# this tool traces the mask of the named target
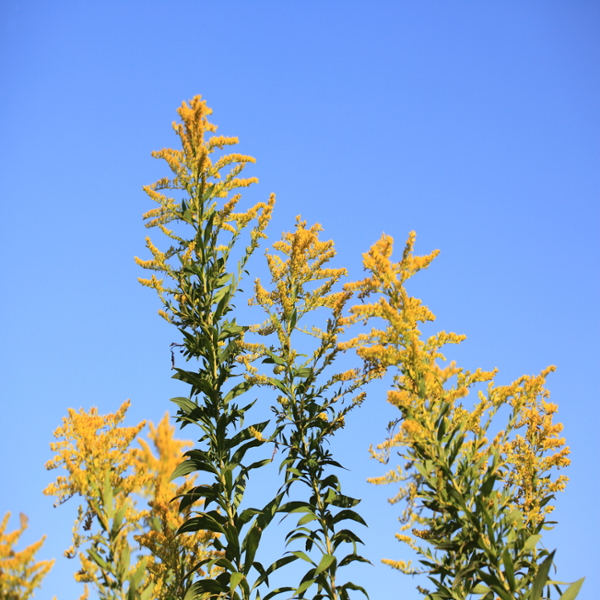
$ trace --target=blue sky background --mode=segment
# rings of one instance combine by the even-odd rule
[[[385,2],[329,1],[167,2],[13,1],[0,2],[0,180],[2,187],[2,275],[1,313],[0,514],[25,512],[31,520],[25,543],[49,536],[39,556],[59,560],[35,598],[77,598],[81,587],[71,579],[79,565],[60,556],[69,545],[76,503],[56,509],[41,492],[55,474],[44,471],[53,431],[71,406],[113,411],[127,398],[133,400],[128,423],[160,419],[180,389],[171,378],[169,348],[177,333],[156,316],[157,298],[138,284],[133,255],[145,256],[141,214],[152,206],[140,188],[166,174],[163,165],[150,157],[150,151],[177,144],[170,124],[181,101],[201,93],[213,110],[220,134],[240,136],[239,150],[258,158],[251,173],[261,180],[245,197],[253,203],[275,192],[279,200],[270,230],[272,242],[293,226],[295,214],[320,223],[339,248],[338,265],[347,266],[353,279],[362,276],[361,255],[384,231],[396,238],[399,252],[410,230],[417,230],[417,253],[441,249],[441,255],[410,289],[438,315],[437,328],[468,334],[467,342],[447,354],[469,369],[499,367],[501,384],[556,363],[548,382],[572,451],[569,488],[558,498],[556,529],[545,537],[548,548],[557,548],[558,578],[568,581],[587,576],[580,599],[599,598],[598,446],[600,150],[600,5],[594,1]],[[367,455],[368,445],[382,440],[388,420],[394,417],[382,389],[375,389],[338,437],[334,448],[350,471],[342,476],[347,492],[362,498],[369,523],[364,553],[376,566],[357,569],[353,578],[367,586],[372,598],[417,598],[416,582],[379,564],[381,557],[404,558],[404,548],[393,539],[399,509],[385,502],[395,491],[366,485],[365,478],[383,472]],[[257,255],[256,272],[265,272]]]

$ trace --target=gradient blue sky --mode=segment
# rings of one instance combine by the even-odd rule
[[[255,202],[275,192],[279,198],[270,236],[291,228],[296,214],[321,222],[353,277],[361,277],[361,255],[385,230],[401,246],[410,230],[417,230],[417,253],[441,248],[441,255],[411,288],[438,316],[437,328],[468,334],[468,341],[448,354],[466,368],[499,368],[501,384],[556,363],[549,385],[572,450],[571,483],[558,500],[557,528],[544,539],[557,550],[560,580],[588,577],[580,599],[600,598],[598,485],[599,368],[600,4],[593,1],[377,1],[79,2],[1,0],[0,5],[0,181],[2,185],[2,263],[1,325],[0,514],[25,512],[31,520],[25,543],[49,535],[40,556],[59,560],[35,598],[77,598],[80,588],[71,578],[78,565],[60,556],[69,545],[75,505],[55,509],[41,491],[53,478],[42,466],[50,457],[49,443],[68,407],[94,406],[107,413],[131,397],[130,423],[160,419],[179,389],[171,378],[169,346],[177,334],[156,316],[157,302],[150,291],[139,287],[133,255],[144,255],[142,212],[152,207],[140,188],[166,174],[149,152],[176,143],[170,124],[181,101],[201,93],[207,100],[222,134],[240,136],[240,150],[258,158],[251,172],[262,181],[246,197]],[[355,578],[368,587],[372,599],[418,597],[415,581],[378,564],[381,557],[403,558],[403,547],[393,540],[398,510],[385,502],[393,490],[368,486],[364,478],[382,472],[367,456],[368,445],[381,440],[392,412],[377,389],[336,440],[336,450],[351,470],[343,476],[348,492],[363,498],[369,522],[364,553],[376,566],[357,570]]]

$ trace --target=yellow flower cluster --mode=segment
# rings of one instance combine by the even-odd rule
[[[15,548],[16,544],[27,527],[28,518],[23,514],[20,515],[20,528],[7,534],[7,528],[11,513],[9,511],[0,522],[0,598],[9,600],[11,599],[26,600],[32,596],[54,564],[54,560],[35,562],[35,555],[44,543],[45,537],[18,552]]]
[[[279,341],[270,348],[275,348],[280,361],[273,366],[273,374],[285,377],[302,377],[311,382],[333,363],[336,355],[341,351],[338,340],[352,320],[342,314],[353,293],[349,290],[335,290],[336,285],[348,274],[346,268],[332,268],[327,265],[336,255],[333,240],[322,241],[319,236],[323,229],[319,223],[308,227],[306,222],[298,215],[294,232],[283,232],[281,240],[273,244],[273,252],[266,251],[266,257],[271,276],[270,290],[266,289],[258,278],[255,282],[254,295],[248,304],[261,306],[267,315],[267,320],[259,325],[252,326],[249,330],[263,336],[275,334]],[[363,402],[366,393],[357,391],[372,375],[355,368],[331,374],[321,388],[320,410],[310,416],[301,414],[295,409],[304,402],[289,389],[286,394],[278,396],[277,402],[282,411],[277,412],[280,422],[294,423],[303,430],[307,423],[299,424],[299,419],[307,419],[326,436],[344,426],[346,413]],[[272,378],[260,374],[250,361],[270,355],[264,344],[248,345],[249,352],[244,362],[249,380],[258,385],[274,386]],[[348,398],[352,398],[344,408],[333,407]],[[302,339],[295,337],[296,332],[309,336]],[[335,386],[329,395],[325,392]],[[308,387],[300,395],[308,393]]]
[[[401,560],[399,561],[388,559],[382,559],[382,563],[387,565],[394,569],[398,570],[403,573],[409,575],[413,575],[417,572],[412,567],[412,561],[405,561]]]
[[[195,478],[188,476],[178,485],[171,481],[171,475],[182,460],[184,450],[192,446],[190,441],[178,440],[174,438],[174,427],[170,424],[168,412],[156,427],[150,422],[149,442],[139,439],[142,450],[137,456],[136,470],[152,474],[146,481],[143,494],[148,500],[149,509],[141,512],[138,519],[145,524],[143,533],[134,536],[141,546],[151,551],[148,566],[151,580],[154,584],[153,594],[157,597],[183,597],[186,588],[182,583],[184,577],[197,562],[211,555],[207,548],[212,535],[208,532],[200,531],[193,534],[176,536],[176,532],[189,514],[178,511],[178,503],[173,500],[191,489]]]
[[[570,450],[565,444],[565,438],[561,436],[564,426],[560,423],[553,423],[553,417],[558,409],[557,405],[547,402],[550,393],[544,387],[547,375],[556,369],[552,365],[534,377],[524,376],[513,384],[509,398],[511,405],[517,409],[514,430],[525,430],[523,435],[518,434],[504,442],[502,449],[506,457],[507,464],[511,465],[509,482],[518,488],[517,507],[521,509],[527,521],[542,521],[555,507],[549,503],[540,507],[541,500],[548,495],[564,489],[569,478],[562,475],[553,480],[551,475],[553,470],[568,466]]]
[[[52,451],[57,454],[44,466],[49,470],[62,466],[67,472],[69,476],[58,476],[55,482],[46,487],[42,493],[56,497],[55,505],[59,505],[76,494],[102,504],[102,487],[105,475],[109,475],[111,486],[126,495],[136,491],[147,477],[144,473],[137,472],[129,473],[135,463],[138,451],[130,447],[133,441],[145,425],[145,421],[134,427],[119,427],[131,402],[126,400],[115,414],[99,415],[97,409],[92,407],[89,411],[69,409],[69,416],[63,419],[63,425],[55,430],[54,437],[61,440],[50,444]]]
[[[81,548],[106,548],[123,567],[130,574],[146,560],[148,575],[145,586],[154,585],[153,593],[158,597],[182,594],[181,581],[194,564],[206,556],[210,535],[203,531],[187,536],[174,535],[185,519],[172,499],[190,489],[194,478],[188,477],[179,487],[170,481],[171,475],[182,459],[184,449],[192,443],[173,438],[174,430],[166,414],[157,427],[150,423],[149,443],[138,437],[146,422],[133,427],[121,427],[130,403],[126,401],[115,414],[99,415],[96,408],[76,411],[72,409],[53,435],[61,440],[50,444],[56,456],[45,465],[48,470],[63,467],[67,472],[66,476],[61,475],[44,490],[45,494],[55,496],[57,506],[77,494],[83,502],[73,529],[73,544],[64,554],[69,557],[79,556],[81,568],[75,575],[76,580],[92,584],[99,589],[109,581],[107,573],[88,552],[77,552]],[[130,567],[127,536],[131,534],[151,555],[140,553]],[[108,533],[113,529],[115,515],[122,511],[120,534],[113,540]],[[139,510],[135,499],[147,499],[148,508]],[[132,447],[137,439],[141,448]],[[97,521],[101,528],[93,527]]]
[[[281,346],[289,348],[289,339],[298,322],[307,314],[321,307],[330,308],[339,320],[343,308],[350,296],[348,292],[332,292],[333,287],[347,272],[345,268],[323,268],[336,255],[333,241],[322,241],[318,238],[322,228],[318,223],[309,228],[299,215],[296,219],[296,231],[284,233],[281,240],[273,244],[273,249],[281,254],[266,253],[267,262],[271,274],[273,288],[270,292],[265,289],[259,279],[255,280],[254,296],[248,304],[262,306],[269,316],[268,320],[258,329],[263,335],[273,332],[277,333]],[[335,338],[319,327],[312,327],[303,331],[329,344]]]
[[[114,414],[100,415],[95,407],[89,411],[69,409],[61,427],[57,428],[53,436],[60,440],[49,445],[56,454],[46,465],[46,469],[51,470],[61,467],[67,471],[67,476],[61,475],[43,490],[43,494],[55,496],[55,507],[76,495],[83,499],[73,529],[73,544],[64,554],[69,557],[79,556],[81,568],[75,575],[77,581],[91,583],[101,590],[107,580],[107,575],[104,569],[86,553],[78,551],[85,546],[110,548],[116,562],[125,561],[129,563],[127,534],[134,530],[139,517],[132,494],[138,493],[150,475],[135,468],[138,450],[130,446],[145,425],[145,421],[132,428],[120,426],[131,403],[126,400]],[[113,516],[121,511],[124,522],[121,535],[114,539],[107,539],[106,532],[111,531]],[[133,572],[138,564],[134,564],[131,568],[124,567],[127,572]],[[99,530],[93,529],[94,521],[101,525]]]

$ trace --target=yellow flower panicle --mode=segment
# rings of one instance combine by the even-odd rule
[[[140,545],[150,551],[150,559],[148,569],[156,597],[183,597],[185,590],[183,579],[198,561],[215,554],[207,549],[211,538],[210,532],[200,531],[190,534],[177,536],[176,532],[189,515],[189,511],[181,513],[174,499],[192,488],[196,477],[188,476],[178,485],[171,481],[171,475],[182,460],[184,450],[193,446],[190,441],[174,439],[175,428],[170,424],[168,412],[156,427],[150,422],[149,442],[139,439],[142,450],[138,455],[136,466],[137,470],[148,473],[151,477],[145,481],[144,496],[148,498],[149,509],[141,512],[139,518],[144,525],[144,532],[133,536]]]
[[[142,189],[160,206],[145,213],[146,227],[157,227],[170,241],[170,248],[160,251],[148,237],[145,243],[153,258],[146,260],[135,257],[137,265],[157,272],[178,284],[182,266],[198,261],[208,240],[204,235],[208,231],[212,236],[211,241],[218,254],[226,260],[235,242],[245,228],[255,221],[250,233],[250,243],[246,250],[246,259],[257,246],[271,217],[275,199],[273,194],[267,202],[259,202],[244,212],[233,212],[242,195],[237,192],[218,209],[218,199],[226,198],[237,189],[247,187],[258,181],[255,177],[243,178],[238,176],[247,164],[256,162],[253,157],[237,153],[228,154],[212,160],[213,153],[238,143],[238,138],[213,135],[218,128],[208,120],[212,111],[198,95],[188,103],[184,102],[177,112],[181,120],[172,124],[181,142],[181,150],[168,149],[152,152],[153,156],[166,161],[173,174],[171,178],[165,177]],[[139,279],[142,285],[154,288],[165,305],[160,314],[173,323],[173,307],[168,298],[176,294],[177,286],[170,288],[163,285],[165,279]],[[181,297],[177,300],[187,306],[194,303],[191,299]],[[186,226],[192,226],[193,237],[186,237]],[[170,190],[185,197],[180,199],[169,196]],[[172,229],[165,226],[169,223],[173,223]],[[177,255],[181,260],[172,261]]]
[[[28,519],[24,514],[20,514],[20,528],[8,533],[7,528],[11,513],[7,512],[0,523],[0,598],[9,600],[13,599],[26,600],[33,596],[34,591],[40,586],[42,581],[51,569],[55,561],[53,560],[35,561],[35,556],[45,541],[45,536],[38,541],[20,551],[15,548],[21,536],[27,527]]]
[[[50,444],[51,450],[57,454],[45,466],[48,471],[62,466],[67,472],[69,476],[58,476],[55,482],[46,487],[42,493],[56,497],[55,505],[62,504],[74,495],[90,498],[102,503],[102,490],[105,474],[109,474],[112,487],[122,489],[125,495],[138,489],[146,476],[142,473],[130,471],[135,462],[138,451],[130,447],[133,441],[146,424],[143,422],[134,427],[120,427],[130,403],[129,399],[122,404],[116,413],[107,415],[99,415],[96,407],[87,412],[82,409],[78,412],[73,409],[68,410],[69,417],[63,418],[63,425],[55,430],[54,437],[61,440]]]
[[[565,488],[568,478],[562,474],[553,480],[552,474],[554,470],[564,468],[570,464],[570,450],[565,444],[565,438],[561,436],[564,426],[560,423],[553,423],[553,417],[558,409],[557,405],[547,402],[550,393],[544,387],[547,375],[555,370],[554,365],[546,369],[538,376],[524,376],[513,384],[510,395],[505,397],[516,410],[516,421],[513,429],[524,432],[504,441],[502,449],[510,468],[508,482],[518,489],[516,506],[520,508],[528,521],[541,521],[555,509],[551,503],[540,505],[542,499]]]
[[[307,228],[307,222],[298,215],[294,232],[283,232],[281,240],[273,244],[273,253],[267,250],[266,257],[271,276],[271,284],[268,291],[259,279],[255,279],[254,294],[248,304],[261,306],[267,315],[267,320],[259,325],[252,326],[250,330],[262,336],[276,335],[283,363],[303,370],[312,379],[318,376],[332,363],[340,350],[338,340],[349,324],[343,312],[353,293],[347,290],[335,291],[336,286],[347,273],[346,268],[332,268],[327,265],[336,255],[333,240],[322,241],[319,236],[323,229],[319,223]],[[344,415],[364,400],[364,393],[357,393],[345,409],[334,409],[333,405],[354,394],[371,376],[358,369],[349,369],[340,373],[332,373],[322,388],[326,391],[335,385],[341,390],[323,402],[321,412],[314,415],[315,423],[325,432],[331,433],[344,426]],[[246,362],[247,378],[259,385],[272,385],[271,379],[259,374],[251,362],[268,355],[265,344],[255,344],[250,350]],[[292,416],[294,400],[280,395],[277,400],[281,408],[280,419],[287,422],[295,420]],[[302,342],[311,350],[299,354],[292,339],[298,334],[309,336]],[[321,317],[329,313],[326,327],[320,326],[316,316]],[[274,366],[273,373],[279,376],[286,368],[282,364]],[[298,360],[301,356],[306,356],[306,360]]]
[[[115,585],[114,573],[109,573],[85,552],[79,552],[80,548],[101,549],[112,554],[114,563],[112,569],[121,569],[117,565],[122,563],[125,572],[133,573],[140,561],[129,567],[129,545],[126,536],[135,529],[139,515],[132,494],[139,493],[148,477],[145,472],[135,469],[138,450],[131,446],[145,424],[141,423],[133,427],[121,427],[131,402],[125,401],[115,413],[101,416],[95,407],[87,411],[70,409],[62,424],[53,434],[59,441],[49,444],[56,454],[46,465],[46,469],[51,470],[62,467],[68,474],[57,476],[56,480],[43,490],[43,494],[55,496],[55,507],[78,495],[82,502],[78,509],[78,515],[73,528],[73,544],[64,554],[69,557],[79,556],[81,567],[74,577],[78,581],[92,584],[101,592],[110,580]],[[120,513],[124,522],[120,535],[113,539],[105,533],[111,530],[115,516]]]
[[[305,221],[297,216],[295,232],[285,232],[281,240],[272,245],[279,254],[267,252],[266,257],[272,280],[272,291],[267,291],[258,278],[255,282],[254,297],[249,301],[249,305],[261,305],[268,315],[268,320],[259,327],[258,331],[264,335],[276,332],[282,347],[289,347],[289,339],[296,326],[304,316],[321,307],[329,308],[340,319],[341,313],[351,294],[347,292],[332,292],[334,287],[347,273],[346,268],[323,268],[335,256],[334,241],[322,241],[318,238],[322,228],[318,223],[307,229]],[[330,345],[343,329],[331,333],[316,326],[302,331]]]

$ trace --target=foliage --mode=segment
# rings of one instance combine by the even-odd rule
[[[406,509],[402,515],[403,531],[410,530],[413,535],[397,534],[397,538],[418,552],[423,569],[416,569],[404,561],[383,561],[407,574],[426,573],[436,589],[432,592],[421,590],[429,599],[461,599],[479,593],[487,600],[499,597],[504,600],[537,598],[546,581],[553,554],[540,547],[541,532],[554,524],[546,519],[553,509],[554,494],[564,489],[567,479],[564,475],[556,476],[553,471],[569,465],[568,450],[561,435],[562,425],[552,423],[557,406],[549,402],[544,380],[554,367],[547,368],[539,376],[523,376],[509,386],[494,385],[495,372],[465,371],[452,363],[443,367],[443,345],[460,343],[465,337],[443,331],[423,340],[418,325],[435,319],[430,310],[406,291],[405,281],[430,264],[438,252],[423,257],[412,254],[416,235],[411,233],[400,263],[391,262],[392,238],[384,235],[363,258],[369,277],[347,288],[358,292],[361,300],[377,293],[377,300],[352,307],[355,319],[380,325],[342,345],[355,348],[369,368],[394,369],[394,388],[388,392],[388,401],[400,410],[400,418],[390,425],[390,437],[372,454],[386,464],[394,448],[403,463],[385,476],[372,479],[372,483],[400,483],[400,490],[391,502],[405,501]],[[477,392],[478,399],[471,409],[457,401],[466,398],[472,389],[485,382],[488,388]],[[502,408],[509,411],[508,421],[494,436],[501,423]],[[564,597],[571,597],[581,585],[581,580]]]
[[[139,439],[142,449],[131,447],[146,423],[131,427],[120,427],[130,404],[127,400],[116,413],[103,416],[94,407],[88,412],[71,410],[54,434],[60,440],[50,445],[56,454],[45,466],[49,469],[63,467],[67,472],[46,488],[44,494],[56,496],[56,506],[78,495],[82,500],[73,530],[73,545],[64,553],[69,559],[79,555],[81,567],[74,577],[87,585],[83,597],[88,595],[87,584],[91,584],[101,599],[174,598],[179,594],[182,576],[197,560],[206,556],[207,535],[203,533],[184,538],[173,535],[184,518],[170,500],[180,489],[169,481],[169,476],[182,455],[182,448],[189,443],[173,440],[173,428],[168,424],[168,414],[156,428],[151,424],[149,437],[157,453],[155,457],[148,442]],[[148,509],[138,509],[136,498],[148,500]],[[183,488],[193,484],[193,480],[189,478],[182,483]],[[135,551],[134,539],[139,543],[142,551]]]
[[[277,345],[251,344],[244,337],[249,328],[228,319],[246,262],[263,236],[275,200],[258,204],[245,213],[232,213],[240,197],[237,193],[218,210],[217,198],[226,198],[229,191],[254,181],[235,177],[252,158],[236,154],[224,156],[213,162],[208,156],[216,149],[236,142],[235,138],[204,137],[217,129],[206,120],[211,111],[198,97],[178,109],[183,123],[173,125],[182,142],[183,151],[164,150],[154,155],[166,160],[175,175],[145,189],[161,206],[146,214],[149,227],[159,227],[175,244],[163,253],[148,239],[147,244],[155,259],[138,263],[169,278],[176,286],[168,289],[156,276],[140,282],[157,290],[164,304],[161,315],[177,326],[183,336],[182,351],[185,358],[199,361],[197,372],[177,368],[175,377],[191,385],[190,398],[175,398],[183,425],[196,424],[201,428],[200,449],[190,451],[175,476],[201,470],[211,475],[213,483],[196,486],[183,496],[181,506],[187,508],[200,498],[205,501],[204,509],[182,526],[181,532],[208,530],[223,537],[213,538],[213,547],[224,555],[198,563],[222,568],[217,577],[200,579],[191,585],[186,598],[204,595],[232,598],[260,597],[259,589],[276,570],[300,557],[312,565],[297,587],[286,586],[272,591],[265,598],[289,591],[302,598],[313,583],[317,585],[316,597],[347,598],[349,589],[363,590],[351,582],[336,583],[337,568],[363,559],[356,551],[357,536],[347,528],[335,530],[348,519],[365,523],[352,508],[359,502],[342,494],[339,479],[333,474],[325,475],[325,468],[339,465],[325,447],[326,440],[343,424],[344,414],[363,399],[361,394],[346,408],[338,409],[335,405],[365,382],[356,371],[338,374],[321,384],[317,379],[338,355],[337,338],[344,329],[342,311],[351,294],[331,291],[345,270],[322,268],[335,254],[331,242],[319,242],[317,225],[309,230],[300,220],[295,234],[290,234],[273,247],[290,257],[285,263],[274,254],[267,257],[276,289],[270,293],[257,283],[255,301],[269,313],[269,324],[257,330],[261,335],[277,332]],[[284,482],[263,509],[241,507],[249,473],[270,463],[271,458],[244,463],[246,453],[270,441],[285,449]],[[277,513],[304,512],[287,537],[288,542],[304,541],[304,551],[318,550],[316,562],[302,550],[294,550],[265,568],[255,557],[264,529]],[[265,437],[267,421],[244,427],[243,422],[253,403],[240,406],[234,401],[257,384],[272,387],[280,392],[275,429]],[[291,336],[306,314],[324,306],[333,312],[325,331],[314,327],[310,333],[320,341],[310,360],[298,363],[298,352],[292,348]],[[228,263],[241,232],[253,221],[257,221],[250,233],[250,242],[233,269]],[[309,498],[282,503],[296,482],[303,482],[310,492]],[[274,377],[259,375],[251,363],[261,357],[275,366]],[[338,561],[335,554],[341,544],[351,544],[352,551]],[[179,202],[158,192],[166,189],[184,192]],[[248,369],[243,381],[232,385],[239,364]],[[231,172],[223,176],[220,170],[235,163]],[[174,223],[179,233],[166,228],[164,223]],[[315,290],[304,287],[322,281]],[[316,528],[305,527],[314,520]],[[189,231],[186,238],[178,229]],[[216,510],[207,510],[214,503]]]
[[[35,589],[39,587],[42,581],[54,565],[54,560],[47,560],[35,562],[35,556],[43,544],[46,536],[20,551],[15,550],[16,545],[27,527],[28,521],[27,517],[21,513],[20,518],[20,528],[8,533],[7,528],[11,513],[7,512],[0,524],[0,599],[5,600],[26,600],[32,596]]]

